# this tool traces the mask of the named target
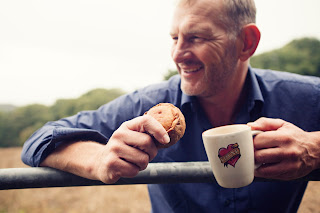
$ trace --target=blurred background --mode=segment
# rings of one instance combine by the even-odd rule
[[[48,121],[71,115],[81,110],[94,109],[123,94],[156,82],[163,81],[175,73],[175,67],[170,57],[171,39],[169,35],[171,16],[174,5],[173,0],[141,0],[137,1],[123,0],[114,1],[94,0],[58,0],[54,1],[44,0],[2,0],[0,4],[0,122],[0,168],[24,167],[20,160],[21,145],[34,131]],[[256,0],[257,14],[257,24],[262,34],[260,44],[250,63],[255,67],[275,69],[307,75],[320,76],[320,25],[319,0]],[[150,206],[145,184],[134,186],[80,187],[65,189],[37,189],[0,191],[0,212],[109,212],[107,207],[114,208],[112,212],[149,212]],[[319,197],[320,185],[313,181],[309,186],[300,212],[320,212]]]
[[[50,105],[60,98],[73,98],[98,87],[107,88],[121,88],[128,92],[149,84],[161,81],[167,70],[176,68],[171,61],[170,54],[171,39],[169,35],[171,16],[173,9],[173,0],[141,0],[137,1],[123,0],[114,1],[94,0],[58,0],[54,1],[44,0],[2,0],[0,4],[0,68],[1,72],[0,85],[0,104],[13,104],[18,106],[36,103]],[[261,41],[256,53],[261,53],[282,47],[294,39],[309,37],[320,38],[319,14],[320,0],[280,0],[256,0],[257,12],[257,23],[262,33]]]

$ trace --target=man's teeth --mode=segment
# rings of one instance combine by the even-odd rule
[[[199,71],[202,67],[197,67],[199,68],[189,69],[184,69],[184,72],[189,73],[195,72]]]

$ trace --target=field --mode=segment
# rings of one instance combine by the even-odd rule
[[[97,213],[104,212],[131,213],[140,212],[138,213],[150,212],[150,205],[146,185],[133,185],[131,186],[97,186],[73,187],[57,188],[35,189],[9,190],[0,191],[0,213],[63,213],[84,213],[93,212]],[[318,182],[310,182],[299,210],[299,213],[320,213],[320,181]],[[0,168],[9,168],[26,167],[20,160],[20,148],[8,148],[6,149],[0,149]]]

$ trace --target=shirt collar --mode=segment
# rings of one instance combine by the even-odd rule
[[[249,66],[248,71],[246,85],[248,89],[247,103],[248,103],[247,107],[248,112],[252,111],[256,105],[262,106],[261,105],[256,103],[260,103],[263,104],[264,100],[258,81],[257,77],[255,74],[254,69]],[[198,107],[198,103],[196,97],[194,96],[189,96],[185,94],[182,91],[181,102],[181,109],[184,110],[189,107],[193,110],[191,111],[196,111]]]
[[[182,92],[181,101],[181,109],[183,112],[189,109],[193,111],[194,113],[197,109],[197,100],[195,96],[191,96],[187,95],[186,94]]]
[[[248,111],[250,111],[254,108],[257,103],[264,103],[264,99],[261,91],[257,77],[254,71],[254,69],[249,66],[248,71],[247,78],[247,82],[246,82],[248,89],[249,93],[248,94]]]

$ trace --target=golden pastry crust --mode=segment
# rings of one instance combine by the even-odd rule
[[[174,144],[182,138],[185,132],[186,125],[184,116],[180,110],[180,109],[169,103],[160,103],[150,109],[144,114],[147,114],[153,117],[161,123],[162,125],[166,130],[170,138],[170,142],[167,144],[163,144],[156,141],[156,146],[159,148],[166,148],[171,146]]]

